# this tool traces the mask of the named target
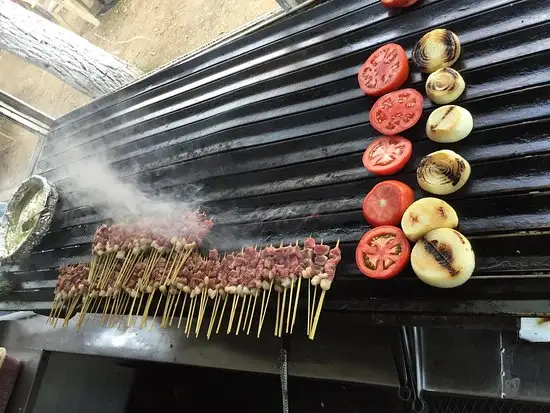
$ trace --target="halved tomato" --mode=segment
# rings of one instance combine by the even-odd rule
[[[381,96],[389,92],[399,89],[405,82],[409,75],[409,68],[408,59],[405,50],[399,45],[391,43],[379,48],[373,52],[359,70],[358,78],[360,87],[364,93],[370,96]]]
[[[402,8],[411,6],[415,4],[419,0],[381,0],[382,3],[385,7],[390,8]]]
[[[412,154],[412,143],[407,139],[396,135],[394,136],[385,136],[377,138],[368,146],[363,155],[362,161],[366,169],[375,174],[380,175],[391,175],[401,170],[409,160]]]
[[[379,98],[372,107],[369,117],[372,126],[381,133],[387,135],[395,135],[414,126],[419,120],[422,114],[423,104],[423,98],[421,94],[415,90],[410,88],[395,91],[387,94]]]
[[[389,180],[380,183],[373,187],[371,191],[366,196],[363,203],[363,214],[368,223],[374,226],[389,225],[396,225],[400,222],[406,210],[414,201],[414,191],[407,185],[401,182],[393,180]]]
[[[380,226],[366,233],[360,241],[356,249],[356,264],[361,272],[367,277],[379,279],[389,279],[399,274],[406,266],[409,260],[411,251],[409,243],[407,239],[399,228],[392,226]]]

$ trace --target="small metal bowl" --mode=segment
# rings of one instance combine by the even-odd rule
[[[38,175],[34,175],[21,184],[11,199],[4,215],[0,221],[0,262],[5,263],[15,263],[30,252],[34,246],[38,244],[44,235],[49,229],[55,210],[55,206],[58,199],[58,194],[54,186],[43,177]]]

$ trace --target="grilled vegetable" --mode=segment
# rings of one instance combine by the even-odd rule
[[[435,142],[444,143],[451,143],[459,141],[467,137],[471,132],[473,128],[473,118],[469,111],[459,106],[453,105],[446,105],[434,110],[429,117],[426,126],[426,131],[428,138]]]
[[[378,175],[391,175],[401,170],[409,160],[412,154],[412,145],[409,140],[397,135],[392,136],[383,136],[376,139],[368,146],[362,158],[363,164],[367,170]]]
[[[409,75],[409,65],[407,56],[405,50],[399,45],[390,43],[383,46],[372,53],[360,69],[358,76],[359,85],[363,92],[370,96],[381,96],[389,92],[399,89],[405,82]]]
[[[454,229],[444,228],[431,231],[418,241],[413,248],[411,255],[411,262],[413,270],[420,280],[429,285],[441,288],[453,288],[464,284],[471,276],[475,267],[475,256],[470,243],[464,236]]]
[[[445,29],[435,29],[424,35],[414,47],[412,54],[412,59],[422,72],[428,73],[432,73],[439,69],[452,66],[459,58],[461,51],[461,47],[459,39],[457,35],[450,31]]]
[[[440,199],[431,197],[426,197],[414,202],[405,212],[401,221],[401,227],[406,236],[410,241],[415,242],[427,233],[435,229],[442,228],[455,228],[458,224],[458,217],[455,210],[446,202]]]
[[[471,168],[468,162],[458,154],[450,150],[441,150],[432,153],[423,158],[417,169],[417,180],[419,185],[423,190],[438,195],[447,195],[457,191],[462,188],[469,178],[471,172]]]
[[[426,93],[430,100],[437,104],[448,104],[458,99],[465,89],[465,83],[463,77],[455,70],[451,68],[443,68],[431,73],[426,82]]]
[[[367,277],[379,279],[388,279],[396,276],[403,270],[409,261],[410,253],[410,245],[403,233],[399,228],[392,226],[380,226],[366,233],[360,241],[356,249],[356,263],[360,271]]]
[[[405,211],[414,202],[414,191],[408,186],[401,182],[393,180],[388,180],[377,184],[373,188],[366,196],[363,203],[363,213],[366,220],[373,226],[390,225],[398,225]]]
[[[423,97],[418,91],[409,88],[395,91],[387,94],[379,98],[372,107],[369,115],[369,119],[372,126],[381,133],[385,135],[394,135],[413,127],[417,123],[421,117],[423,108]]]

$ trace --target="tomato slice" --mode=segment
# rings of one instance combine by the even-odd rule
[[[401,222],[402,217],[406,210],[414,201],[414,191],[407,185],[401,182],[392,180],[388,180],[380,183],[373,187],[371,191],[366,196],[363,203],[363,214],[367,222],[373,226],[390,225],[396,225]]]
[[[393,226],[380,226],[366,233],[360,241],[356,249],[356,264],[361,272],[367,277],[379,279],[388,279],[396,276],[403,270],[409,261],[411,248],[408,241],[400,229]]]
[[[358,78],[360,87],[364,93],[370,96],[381,96],[389,92],[399,89],[405,82],[409,75],[409,68],[408,59],[405,50],[399,45],[391,43],[383,46],[373,52],[359,70]]]
[[[407,139],[397,135],[395,136],[384,136],[376,139],[368,146],[363,155],[362,161],[366,169],[375,174],[380,175],[391,175],[401,170],[410,159],[412,154],[412,143]]]
[[[414,126],[419,120],[422,114],[423,104],[423,98],[421,94],[415,90],[410,88],[395,91],[387,94],[379,98],[372,107],[369,117],[372,126],[381,133],[385,135],[395,135]]]
[[[382,3],[385,7],[390,8],[402,8],[411,6],[417,3],[419,1],[417,0],[381,0]]]

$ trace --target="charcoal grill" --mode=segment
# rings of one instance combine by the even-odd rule
[[[79,193],[65,172],[66,163],[79,161],[77,153],[90,157],[107,157],[120,176],[175,199],[186,200],[191,190],[217,222],[209,243],[223,250],[239,249],[246,243],[291,242],[311,234],[333,244],[340,238],[344,258],[325,305],[328,310],[368,312],[399,321],[465,315],[510,316],[548,313],[550,306],[550,257],[547,246],[550,239],[550,71],[550,16],[546,3],[535,0],[424,0],[407,11],[386,11],[377,0],[329,1],[185,61],[177,61],[135,83],[99,99],[58,119],[38,154],[34,171],[57,185],[61,204],[49,232],[25,264],[4,268],[9,278],[20,281],[20,288],[1,306],[49,311],[58,266],[89,260],[91,236],[98,224],[112,218],[98,213],[95,205],[68,205],[63,195]],[[390,282],[366,279],[357,272],[353,257],[355,244],[368,228],[361,214],[362,197],[381,179],[368,174],[361,164],[362,151],[376,135],[367,118],[373,100],[361,93],[355,76],[360,65],[375,48],[392,40],[409,50],[425,31],[438,27],[449,28],[459,35],[464,49],[457,66],[467,82],[467,91],[458,101],[474,115],[475,129],[469,138],[449,146],[472,163],[471,183],[448,198],[461,217],[461,231],[469,237],[477,254],[477,271],[465,286],[449,291],[431,288],[418,281],[410,269]],[[414,158],[396,178],[416,187],[414,170],[423,156],[440,147],[426,139],[422,126],[434,106],[426,100],[423,118],[419,125],[405,135],[414,142]],[[425,78],[415,69],[408,84],[421,91]]]

